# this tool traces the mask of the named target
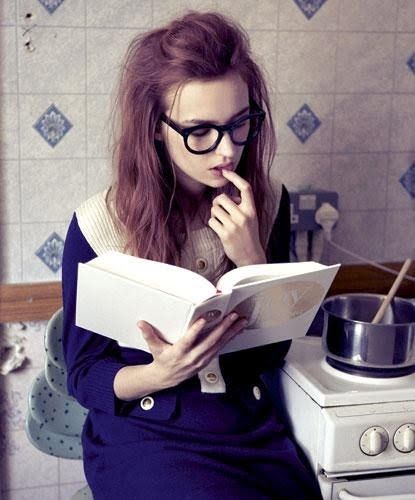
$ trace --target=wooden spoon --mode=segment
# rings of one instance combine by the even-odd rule
[[[403,279],[411,264],[411,259],[406,259],[400,271],[387,295],[384,299],[381,305],[375,315],[371,323],[374,324],[378,324],[382,319],[388,306],[395,295]]]

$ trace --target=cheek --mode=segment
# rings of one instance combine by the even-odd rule
[[[164,138],[165,144],[171,158],[176,161],[176,159],[182,155],[185,149],[182,138],[176,134],[174,135],[168,135],[168,136]]]
[[[235,165],[238,166],[244,151],[244,147],[240,147],[242,148],[238,148],[235,153],[234,162]]]
[[[186,170],[192,169],[195,163],[195,156],[186,149],[183,139],[179,136],[180,137],[168,137],[165,143],[170,156],[174,163],[180,168]]]

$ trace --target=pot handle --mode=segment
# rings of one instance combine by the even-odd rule
[[[338,500],[415,500],[415,494],[401,494],[393,495],[359,496],[350,493],[346,490],[341,490],[338,495]]]

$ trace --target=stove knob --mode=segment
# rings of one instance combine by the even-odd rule
[[[394,435],[394,440],[393,438],[395,448],[399,451],[403,453],[407,453],[411,452],[415,450],[415,425],[411,423],[403,425],[397,429]]]
[[[374,456],[378,455],[385,450],[387,446],[389,441],[389,437],[387,432],[383,427],[376,426],[368,429],[363,433],[360,439],[360,447],[361,451],[367,455]]]

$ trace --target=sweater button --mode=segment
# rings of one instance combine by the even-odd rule
[[[206,259],[202,258],[198,258],[197,260],[196,258],[196,269],[199,271],[203,271],[207,268],[208,264]]]
[[[209,372],[205,374],[205,377],[206,381],[212,384],[214,384],[218,381],[218,377],[216,373],[212,372]]]
[[[258,386],[254,386],[253,389],[253,394],[256,400],[260,400],[261,398],[261,391],[259,387]]]
[[[146,411],[147,411],[153,408],[154,404],[154,399],[151,397],[148,396],[141,399],[140,404],[141,408]]]

